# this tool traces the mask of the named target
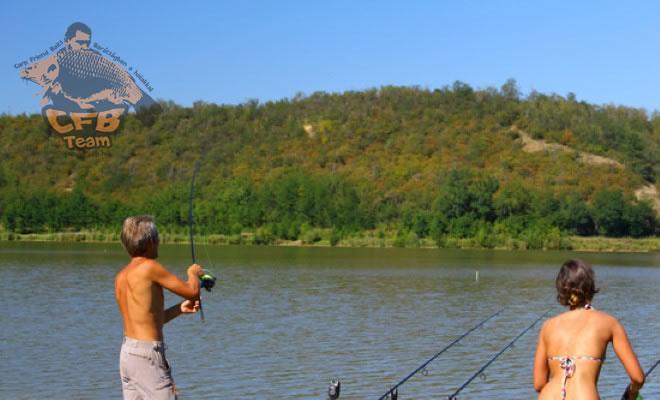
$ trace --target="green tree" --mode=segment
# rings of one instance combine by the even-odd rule
[[[418,238],[423,238],[429,235],[429,214],[426,212],[417,212],[414,217],[412,227],[413,232],[417,235]]]
[[[592,212],[596,225],[596,230],[602,235],[614,237],[620,237],[628,234],[628,227],[627,222],[624,217],[626,207],[626,203],[623,196],[623,192],[619,189],[610,190],[603,188],[596,193],[592,206]]]
[[[581,196],[578,192],[570,192],[561,197],[557,219],[558,224],[561,229],[573,234],[584,236],[592,235],[596,233],[594,223],[587,206]]]
[[[516,101],[519,100],[521,93],[517,85],[517,81],[513,78],[509,78],[501,87],[501,92],[502,96],[508,100],[512,100]]]
[[[133,213],[131,211],[128,206],[127,206],[118,200],[114,199],[109,199],[102,202],[99,207],[97,215],[99,220],[104,226],[118,228],[122,226],[124,220]],[[56,230],[60,230],[61,222],[58,222],[58,227],[52,227]]]
[[[654,210],[653,209],[648,202],[641,201],[636,204],[628,204],[625,209],[624,218],[629,228],[630,235],[634,237],[641,237],[654,235],[656,231],[657,222]]]
[[[521,183],[517,182],[503,187],[494,201],[495,211],[498,217],[503,218],[515,215],[524,215],[529,214],[532,198],[530,193]]]
[[[72,192],[66,196],[61,203],[58,211],[62,217],[63,222],[62,223],[63,226],[72,228],[76,231],[78,231],[85,227],[92,227],[96,225],[97,221],[97,207],[89,197],[85,195],[77,185]]]
[[[429,225],[429,233],[432,238],[437,241],[444,235],[447,233],[448,225],[448,221],[445,215],[439,212],[431,213]]]
[[[470,191],[471,193],[470,209],[475,212],[477,218],[483,219],[487,221],[493,221],[496,217],[493,200],[493,197],[499,188],[499,183],[496,179],[489,176],[481,178],[477,178],[473,183]]]
[[[450,170],[447,175],[440,188],[440,192],[434,206],[435,212],[440,212],[449,219],[453,219],[458,218],[471,211],[471,205],[473,197],[469,189],[469,185],[472,175],[468,169],[461,169],[459,170]]]
[[[23,218],[25,199],[18,191],[14,191],[9,196],[4,207],[2,218],[3,227],[11,231],[18,231],[23,229],[24,225]]]

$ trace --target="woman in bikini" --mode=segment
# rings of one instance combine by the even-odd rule
[[[596,292],[594,273],[590,265],[580,260],[569,260],[563,264],[556,279],[557,299],[560,304],[570,307],[570,310],[546,321],[540,331],[534,366],[533,378],[535,390],[540,393],[538,400],[578,399],[583,400],[598,400],[597,382],[608,344],[612,342],[614,350],[631,379],[628,389],[628,399],[635,399],[644,382],[644,374],[633,350],[623,327],[616,318],[605,313],[594,310],[590,304]]]

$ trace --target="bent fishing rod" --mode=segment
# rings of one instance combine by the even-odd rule
[[[655,362],[655,364],[644,374],[644,378],[648,377],[653,370],[660,364],[660,359]],[[630,386],[628,385],[621,398],[621,400],[627,400],[628,398],[628,393]],[[641,398],[641,396],[637,395],[640,396],[637,398]]]
[[[205,154],[203,154],[197,162],[192,176],[189,200],[189,226],[191,250],[192,262],[196,264],[194,242],[193,219],[193,206],[194,186],[195,178],[199,170],[203,158]],[[200,277],[200,288],[199,303],[200,319],[203,324],[205,321],[204,312],[203,312],[201,296],[201,289],[203,288],[210,292],[216,281],[216,277],[206,272]]]
[[[483,371],[493,362],[505,351],[509,348],[521,337],[550,312],[547,311],[537,319],[506,346],[489,361],[478,371],[469,379],[457,390],[452,394],[448,398],[448,400],[458,400],[456,396],[461,391],[466,387],[478,376],[483,375]]]
[[[397,389],[413,376],[420,371],[425,375],[425,367],[442,354],[450,348],[468,335],[475,330],[500,313],[506,308],[502,308],[502,309],[493,314],[469,330],[445,347],[440,351],[424,363],[407,376],[401,381],[390,389],[377,400],[382,400],[388,397],[395,398],[397,397],[398,393]]]

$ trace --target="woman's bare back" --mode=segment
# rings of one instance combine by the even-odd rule
[[[601,366],[604,359],[608,344],[611,340],[611,334],[612,316],[593,310],[578,309],[561,314],[547,321],[544,325],[541,338],[545,343],[549,369],[552,378],[539,395],[539,399],[562,399],[562,389],[565,390],[566,399],[599,399],[596,385]]]
[[[611,341],[614,350],[631,379],[629,396],[630,400],[636,397],[644,382],[644,376],[625,331],[617,319],[607,314],[593,310],[591,303],[595,294],[600,291],[595,284],[595,274],[590,264],[578,259],[571,259],[563,263],[556,278],[557,300],[561,305],[570,307],[571,311],[565,312],[545,322],[540,332],[534,363],[533,376],[534,387],[542,400],[556,399],[589,400],[599,399],[597,383],[608,345]]]
[[[615,351],[628,372],[634,372],[635,366],[641,371],[624,331],[617,319],[605,313],[590,309],[574,309],[552,318],[545,322],[539,335],[539,346],[535,363],[535,374],[537,363],[546,363],[546,369],[551,375],[550,381],[545,384],[539,395],[539,400],[567,399],[594,400],[600,399],[597,389],[597,383],[601,367],[604,361],[608,343],[613,342]]]

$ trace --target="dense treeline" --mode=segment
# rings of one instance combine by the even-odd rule
[[[49,131],[40,116],[0,116],[0,221],[4,229],[20,233],[87,229],[118,229],[124,217],[136,213],[154,214],[162,228],[183,233],[187,223],[189,182],[195,162],[203,156],[194,210],[199,233],[234,235],[252,231],[256,243],[269,243],[279,238],[312,242],[327,236],[331,243],[366,230],[396,236],[400,244],[415,244],[422,238],[431,238],[442,245],[452,238],[473,238],[477,245],[491,247],[518,241],[531,248],[560,247],[563,235],[647,236],[656,234],[657,222],[651,203],[635,200],[634,190],[655,180],[659,169],[660,116],[625,107],[596,106],[555,95],[531,94],[524,99],[511,80],[498,89],[475,90],[462,83],[432,91],[417,88],[393,87],[340,94],[317,93],[260,105],[255,100],[235,107],[196,103],[191,109],[164,102],[165,112],[148,128],[130,114],[110,149],[74,151],[65,148],[61,138]],[[514,125],[537,138],[612,158],[625,167],[584,163],[568,152],[523,152]]]
[[[267,180],[264,185],[256,186],[252,181],[232,179],[211,198],[196,202],[195,213],[199,231],[206,234],[217,233],[229,235],[255,231],[255,243],[270,243],[279,238],[293,240],[304,237],[306,242],[319,241],[323,236],[316,228],[331,228],[329,239],[335,242],[352,233],[379,228],[382,233],[394,229],[403,243],[414,243],[420,238],[430,237],[442,245],[447,238],[475,238],[477,245],[487,247],[506,246],[514,238],[533,248],[560,248],[562,234],[644,237],[655,233],[656,221],[652,208],[645,202],[634,203],[625,199],[621,190],[602,189],[597,192],[592,205],[587,205],[578,192],[572,192],[558,198],[548,191],[530,192],[518,183],[500,188],[497,180],[487,176],[477,177],[469,169],[450,170],[431,208],[427,210],[399,210],[387,204],[374,209],[360,197],[356,189],[339,176],[330,174],[314,176],[298,171]],[[41,190],[24,197],[18,195],[8,200],[4,209],[2,223],[9,230],[24,233],[89,228],[101,229],[110,227],[119,231],[121,220],[127,215],[139,213],[155,214],[163,229],[181,231],[187,222],[187,187],[173,186],[147,199],[140,205],[128,206],[116,200],[98,202],[88,197],[78,189],[63,195]]]

